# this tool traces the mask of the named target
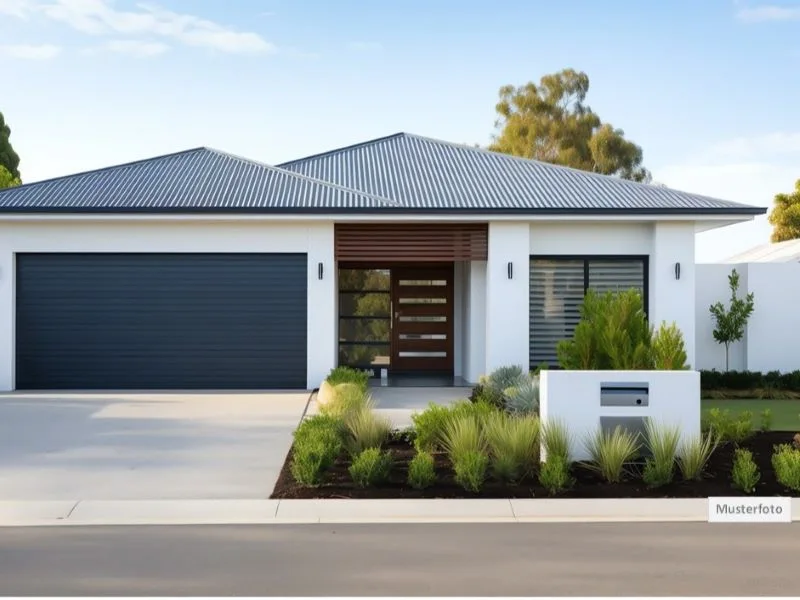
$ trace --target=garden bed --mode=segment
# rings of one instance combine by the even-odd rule
[[[325,474],[321,485],[317,487],[304,487],[295,482],[289,467],[292,455],[290,451],[271,497],[275,499],[314,499],[337,498],[368,499],[416,498],[537,498],[553,497],[532,477],[515,485],[502,484],[490,478],[479,493],[469,493],[456,483],[450,463],[444,454],[435,454],[437,480],[432,486],[423,490],[415,490],[407,484],[408,465],[415,453],[414,447],[400,434],[394,434],[384,447],[392,453],[393,467],[388,481],[376,487],[360,488],[354,484],[348,470],[350,461],[346,454],[342,454]],[[641,466],[631,465],[632,473],[622,483],[610,484],[602,480],[599,475],[579,465],[573,465],[574,487],[555,496],[561,498],[703,498],[713,496],[742,496],[747,495],[731,486],[731,474],[735,445],[729,442],[717,448],[709,460],[704,478],[700,481],[682,481],[676,468],[674,483],[655,489],[649,489],[642,481],[639,473]],[[740,446],[750,450],[761,474],[754,496],[792,496],[791,492],[777,482],[771,461],[774,445],[791,443],[794,432],[757,432]]]

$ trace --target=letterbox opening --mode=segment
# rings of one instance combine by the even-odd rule
[[[649,385],[645,383],[610,382],[600,384],[600,406],[609,406],[640,407],[649,406]]]

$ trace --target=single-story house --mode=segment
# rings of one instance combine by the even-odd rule
[[[272,166],[203,147],[0,191],[0,389],[313,389],[336,365],[352,365],[390,373],[445,374],[471,382],[500,365],[519,364],[526,368],[555,361],[555,342],[571,334],[585,289],[640,288],[652,322],[675,321],[684,333],[691,362],[695,351],[695,233],[752,219],[766,209],[638,183],[402,133]]]

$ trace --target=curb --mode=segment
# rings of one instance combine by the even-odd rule
[[[0,527],[83,526],[204,525],[357,524],[462,523],[585,523],[708,522],[708,499],[495,499],[435,500],[244,500],[133,500],[35,501],[0,501]],[[800,522],[800,498],[791,498],[792,521]]]

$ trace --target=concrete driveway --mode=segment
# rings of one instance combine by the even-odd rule
[[[269,497],[291,443],[291,436],[306,407],[309,393],[257,393],[112,393],[0,394],[0,500],[52,500],[231,499],[253,499]]]

